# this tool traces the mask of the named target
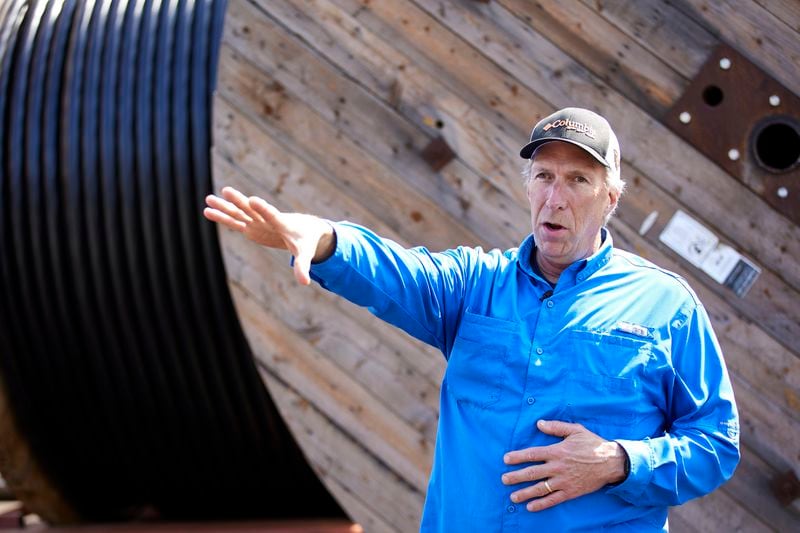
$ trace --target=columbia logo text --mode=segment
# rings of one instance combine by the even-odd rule
[[[546,124],[543,128],[545,132],[552,128],[564,127],[569,130],[574,130],[584,134],[593,139],[595,138],[595,130],[589,125],[567,119],[560,119]]]

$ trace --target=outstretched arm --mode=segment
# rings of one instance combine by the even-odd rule
[[[206,218],[241,233],[250,240],[258,244],[273,248],[287,250],[294,255],[294,274],[298,282],[304,285],[309,285],[311,280],[309,273],[311,263],[323,261],[334,253],[336,246],[336,236],[331,225],[324,220],[312,215],[296,213],[283,213],[260,197],[247,197],[239,191],[231,187],[224,187],[221,192],[222,196],[210,195],[206,198],[207,207],[203,213]]]

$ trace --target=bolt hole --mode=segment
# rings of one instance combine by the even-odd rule
[[[441,119],[437,119],[435,123],[436,128],[441,129],[444,127],[444,123]]]
[[[765,169],[772,172],[783,172],[797,165],[800,160],[800,134],[797,126],[783,119],[771,121],[759,129],[754,136],[753,146],[757,162]]]
[[[718,87],[714,85],[710,85],[704,89],[702,96],[704,102],[708,105],[712,107],[716,107],[723,101],[724,95],[722,90]]]

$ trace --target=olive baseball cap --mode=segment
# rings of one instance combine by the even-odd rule
[[[532,130],[530,142],[521,149],[520,156],[526,159],[530,159],[537,147],[545,143],[556,140],[568,142],[580,147],[609,169],[617,179],[620,175],[620,150],[618,140],[606,119],[594,112],[587,109],[570,107],[559,110],[538,122]]]

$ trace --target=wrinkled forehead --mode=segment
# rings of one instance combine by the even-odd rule
[[[531,162],[532,168],[545,170],[550,169],[556,169],[573,171],[594,172],[605,174],[607,169],[591,155],[581,148],[573,144],[557,140],[553,140],[538,146],[531,156]]]

